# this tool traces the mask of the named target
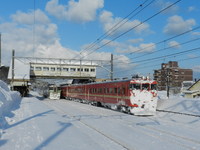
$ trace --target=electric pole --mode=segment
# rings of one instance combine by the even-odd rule
[[[167,67],[167,97],[169,100],[169,67]]]
[[[14,90],[14,85],[13,87],[14,83],[14,60],[15,52],[16,51],[12,50],[12,84],[11,89]]]
[[[113,54],[111,54],[111,67],[110,76],[112,82],[113,80]]]

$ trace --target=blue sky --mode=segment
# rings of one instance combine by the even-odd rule
[[[16,56],[58,58],[65,58],[69,59],[74,58],[79,59],[104,60],[109,60],[111,53],[114,55],[114,77],[123,77],[138,73],[142,75],[153,74],[153,70],[160,68],[160,64],[170,61],[178,61],[181,68],[188,68],[193,69],[195,78],[199,78],[200,68],[200,48],[199,50],[200,36],[200,20],[199,16],[200,12],[200,1],[198,0],[141,0],[34,0],[20,0],[16,1],[10,0],[0,1],[0,31],[2,35],[2,63],[6,65],[10,64],[12,48],[16,50]],[[98,78],[106,78],[108,74],[103,68],[98,73]],[[176,2],[176,4],[161,13],[160,11]],[[191,31],[186,34],[180,35],[186,31]],[[103,67],[110,67],[108,63]],[[130,16],[125,18],[128,14]]]

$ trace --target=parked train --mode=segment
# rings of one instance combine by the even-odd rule
[[[157,92],[156,88],[157,86],[157,82],[153,80],[141,78],[137,79],[133,79],[116,81],[104,82],[100,83],[78,84],[74,84],[63,86],[61,86],[61,96],[67,99],[76,100],[80,101],[81,102],[90,104],[94,105],[107,107],[116,110],[118,110],[136,115],[152,115],[156,112],[157,100]]]

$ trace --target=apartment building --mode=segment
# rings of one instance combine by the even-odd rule
[[[185,69],[179,68],[178,63],[179,62],[174,61],[170,61],[167,63],[162,63],[161,65],[161,69],[155,70],[154,71],[154,78],[158,83],[158,90],[166,90],[168,85],[171,89],[177,90],[180,90],[183,81],[192,81],[193,79],[193,73],[192,69]]]

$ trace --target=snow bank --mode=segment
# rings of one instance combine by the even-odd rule
[[[19,93],[20,92],[14,91],[10,91],[7,85],[7,84],[0,80],[0,137],[1,135],[1,130],[6,123],[5,117],[7,116],[11,116],[12,115],[11,111],[19,107],[19,105],[21,101],[21,97]]]
[[[158,102],[157,109],[162,110],[172,111],[176,112],[185,113],[196,115],[200,115],[200,98],[196,98],[192,99],[181,97],[183,96],[175,95],[170,95],[168,100],[167,96],[167,92],[165,91],[159,91],[158,94],[159,99]]]

